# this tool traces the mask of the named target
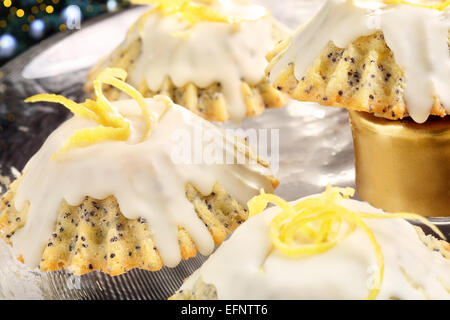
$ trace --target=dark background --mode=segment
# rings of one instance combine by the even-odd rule
[[[130,5],[128,0],[0,0],[0,66],[29,48],[55,33],[69,29],[76,29],[80,23],[100,14],[120,10]]]

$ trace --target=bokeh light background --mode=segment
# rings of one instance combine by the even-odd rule
[[[25,50],[57,32],[70,32],[79,29],[82,22],[103,13],[116,11],[127,7],[130,5],[128,0],[0,0],[0,66],[21,53]]]

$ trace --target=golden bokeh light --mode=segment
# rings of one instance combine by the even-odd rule
[[[24,16],[24,10],[22,9],[18,9],[16,12],[17,17],[21,18],[22,17]]]

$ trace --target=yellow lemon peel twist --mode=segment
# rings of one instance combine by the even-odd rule
[[[441,0],[441,3],[433,4],[427,4],[420,2],[413,2],[402,0],[381,0],[385,3],[390,5],[397,4],[403,4],[420,7],[431,9],[439,10],[443,10],[449,6],[450,4],[450,0]]]
[[[76,130],[56,153],[52,155],[51,160],[55,160],[64,152],[74,148],[85,147],[104,140],[113,140],[126,141],[130,135],[130,126],[129,121],[122,116],[103,95],[102,86],[107,84],[112,86],[127,94],[137,102],[141,110],[146,125],[144,134],[140,141],[143,141],[148,136],[154,119],[153,114],[148,112],[146,103],[141,93],[125,82],[127,75],[125,70],[117,68],[107,68],[101,72],[94,82],[94,88],[96,95],[96,101],[89,99],[82,103],[77,103],[66,98],[60,95],[50,94],[38,94],[25,99],[25,102],[50,102],[59,103],[66,107],[73,113],[87,119],[97,122],[100,126],[93,128],[88,128]]]
[[[257,20],[267,15],[267,11],[261,7],[254,5],[255,9],[257,6],[259,10],[253,10],[254,14],[239,18],[234,17],[223,14],[214,10],[211,5],[215,0],[199,0],[195,1],[191,0],[131,0],[132,3],[137,4],[149,4],[155,6],[155,10],[161,12],[164,16],[168,16],[180,13],[182,17],[192,25],[201,22],[207,22],[236,23],[243,21]],[[155,11],[152,10],[147,13],[152,13]]]
[[[305,257],[326,252],[341,242],[358,227],[364,231],[373,247],[377,263],[377,267],[373,285],[366,299],[376,299],[382,283],[384,271],[384,258],[381,248],[374,235],[363,219],[377,219],[400,218],[418,220],[429,227],[441,237],[445,238],[438,228],[423,217],[415,214],[406,213],[384,214],[379,214],[360,212],[354,212],[342,206],[342,200],[353,196],[355,191],[351,188],[341,188],[328,186],[321,196],[304,199],[293,205],[276,195],[263,193],[251,199],[248,203],[250,217],[262,212],[270,202],[282,210],[270,221],[269,235],[275,248],[290,257]]]

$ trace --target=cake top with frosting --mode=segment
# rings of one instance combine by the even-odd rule
[[[215,183],[219,183],[239,203],[244,204],[261,189],[273,190],[270,170],[257,159],[244,142],[229,136],[223,131],[182,107],[174,104],[166,97],[158,96],[151,99],[143,99],[139,92],[125,83],[126,73],[119,69],[106,69],[96,80],[97,99],[78,103],[56,95],[39,95],[29,98],[29,102],[47,101],[61,103],[76,114],[65,122],[51,134],[40,149],[28,162],[20,179],[14,202],[15,207],[19,212],[29,205],[25,225],[10,238],[16,255],[22,255],[26,264],[37,266],[44,246],[53,229],[63,199],[71,206],[78,206],[86,196],[96,199],[104,199],[109,196],[115,197],[124,216],[129,219],[143,218],[148,222],[161,257],[167,266],[175,266],[181,260],[177,237],[178,226],[182,226],[190,234],[200,253],[209,254],[214,248],[214,242],[210,233],[186,197],[186,184],[190,183],[203,195],[210,195]],[[102,87],[106,84],[112,85],[130,95],[133,99],[111,103],[102,94]],[[222,157],[210,162],[202,156],[208,151],[219,153]],[[223,159],[243,158],[247,160],[230,164]],[[197,151],[203,152],[199,160]]]
[[[246,21],[258,20],[270,14],[263,6],[256,5],[246,0],[131,0],[136,4],[150,4],[154,6],[154,11],[162,14],[165,16],[177,15],[191,24],[203,22],[210,22],[227,23],[231,24]]]
[[[222,94],[224,95],[230,119],[238,122],[246,117],[246,109],[241,87],[243,80],[251,85],[256,85],[265,79],[264,70],[267,64],[264,56],[280,39],[279,34],[284,33],[284,28],[274,21],[269,12],[264,8],[244,0],[222,0],[200,1],[177,0],[169,1],[143,1],[138,3],[149,3],[155,6],[141,17],[130,30],[128,37],[129,42],[139,39],[141,51],[130,73],[129,82],[136,87],[140,87],[144,84],[150,91],[159,92],[163,87],[165,79],[169,78],[177,88],[182,88],[190,82],[200,88],[206,88],[216,83],[220,85]]]
[[[214,286],[218,299],[405,299],[450,298],[448,289],[450,284],[450,261],[437,252],[431,250],[423,243],[414,227],[403,219],[417,219],[430,225],[424,218],[411,214],[388,214],[365,203],[347,198],[355,192],[350,188],[343,189],[329,186],[325,192],[289,203],[274,195],[263,194],[252,199],[248,205],[252,217],[239,228],[181,287],[182,292],[188,295],[196,290],[195,284],[201,283]],[[263,211],[269,202],[277,205]]]
[[[409,116],[419,123],[426,121],[434,104],[444,109],[444,113],[450,114],[450,65],[448,41],[448,35],[450,24],[449,1],[407,1],[395,0],[381,1],[327,0],[311,20],[297,30],[283,45],[277,58],[273,59],[269,68],[271,81],[275,81],[287,67],[293,64],[295,78],[299,81],[304,78],[307,71],[330,42],[339,48],[346,48],[360,37],[372,35],[382,31],[383,38],[403,74],[400,78],[400,86],[396,88],[403,97]],[[364,66],[377,59],[375,50],[373,54]],[[377,97],[370,96],[369,104],[375,101]],[[339,91],[339,96],[345,96],[347,92]],[[387,83],[392,80],[389,75],[385,79]],[[353,97],[362,93],[352,91]],[[358,44],[352,50],[358,53]],[[342,97],[336,97],[338,106]],[[385,92],[390,88],[386,83]],[[327,85],[333,80],[327,79]],[[355,110],[363,107],[354,106]],[[324,98],[322,103],[328,105]],[[354,78],[348,80],[354,82]]]

